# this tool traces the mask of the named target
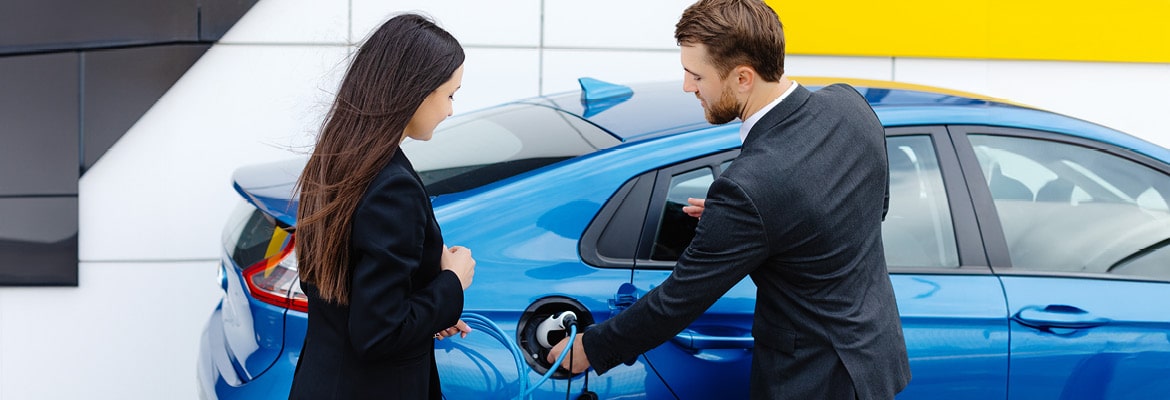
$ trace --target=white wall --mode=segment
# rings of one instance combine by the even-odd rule
[[[672,80],[682,78],[672,33],[676,18],[692,0],[602,0],[583,2],[536,0],[459,1],[455,0],[262,0],[219,42],[80,180],[80,285],[76,288],[0,288],[0,399],[194,399],[194,366],[200,332],[220,294],[215,279],[221,225],[238,196],[230,189],[230,173],[238,166],[284,158],[308,150],[353,46],[395,10],[424,10],[457,36],[467,49],[466,74],[455,106],[458,113],[513,99],[577,88],[576,77],[587,76],[609,81]],[[887,79],[940,86],[1005,98],[1092,120],[1170,147],[1170,134],[1164,122],[1170,90],[1170,64],[1083,63],[794,56],[787,59],[790,74]]]

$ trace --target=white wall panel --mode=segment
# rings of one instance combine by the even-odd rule
[[[456,95],[455,113],[464,113],[508,101],[537,96],[539,79],[539,51],[534,49],[465,48],[466,55],[462,87]]]
[[[1170,104],[1165,94],[1170,93],[1170,65],[1126,63],[1077,63],[1001,61],[989,64],[989,79],[992,89],[1004,97],[1102,124],[1131,134],[1165,147],[1170,147],[1170,125],[1166,122]]]
[[[349,42],[349,31],[350,21],[348,0],[270,0],[257,2],[221,39],[219,43],[286,43],[299,44],[343,44]]]
[[[579,1],[545,0],[545,38],[544,45],[548,47],[601,48],[677,49],[674,37],[675,26],[684,9],[695,2],[691,0],[607,0]]]
[[[115,260],[169,260],[210,259],[218,256],[217,244],[222,225],[236,199],[230,180],[233,170],[242,165],[286,158],[309,150],[344,69],[347,47],[218,45],[209,50],[79,181],[79,254],[82,261]]]
[[[80,263],[78,288],[0,288],[0,399],[192,399],[196,398],[195,365],[201,332],[222,292],[216,282],[216,262],[193,263]]]
[[[883,80],[891,80],[893,75],[893,59],[886,57],[851,57],[786,55],[785,60],[785,72],[791,76],[807,76],[840,77]]]
[[[1091,121],[1123,131],[1165,147],[1170,147],[1170,130],[1165,122],[1165,112],[1170,106],[1170,100],[1165,99],[1164,94],[1170,92],[1170,65],[1127,63],[1083,63],[1036,61],[1006,61],[907,59],[895,60],[896,80],[943,87],[973,92],[1006,99]]]
[[[535,47],[539,44],[540,24],[540,0],[501,0],[479,1],[455,0],[353,0],[353,42],[359,42],[394,14],[409,11],[421,12],[434,18],[440,26],[449,31],[465,46],[486,45]]]
[[[677,49],[667,51],[575,50],[545,50],[544,54],[543,93],[548,94],[579,89],[578,78],[589,77],[615,83],[630,83],[648,81],[681,81],[683,72]]]

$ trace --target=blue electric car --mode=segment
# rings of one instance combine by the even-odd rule
[[[892,82],[840,80],[852,84],[869,101],[887,129],[891,199],[882,233],[911,361],[913,379],[899,399],[965,399],[1166,398],[1170,388],[1170,151],[1108,128],[1058,114],[975,95]],[[676,82],[623,87],[583,78],[583,91],[522,100],[448,119],[430,142],[402,145],[425,182],[447,242],[472,248],[478,263],[475,283],[466,293],[465,310],[491,318],[522,350],[518,356],[485,332],[437,342],[436,354],[445,395],[449,399],[515,398],[521,381],[534,382],[547,368],[533,326],[553,314],[572,310],[586,324],[610,318],[664,279],[692,237],[696,221],[680,211],[687,197],[699,198],[739,152],[738,124],[708,125],[697,100]],[[305,159],[239,168],[233,179],[242,203],[225,228],[220,283],[225,293],[203,332],[197,378],[203,399],[286,399],[306,328],[305,296],[299,290],[291,241],[295,233],[296,196],[291,189]],[[602,398],[735,399],[747,397],[755,287],[745,279],[677,337],[602,376],[559,372],[535,389],[534,398],[551,399],[577,394],[585,383]],[[838,80],[795,78],[813,89]]]

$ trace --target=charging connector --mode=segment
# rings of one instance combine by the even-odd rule
[[[563,311],[551,315],[537,326],[536,331],[536,340],[545,350],[550,349],[562,340],[567,337],[570,327],[577,325],[577,317],[575,313],[571,311]]]

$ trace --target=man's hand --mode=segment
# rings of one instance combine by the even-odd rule
[[[582,341],[583,334],[577,334],[573,342],[572,353],[565,356],[561,366],[575,374],[583,372],[589,368],[590,364],[584,351]],[[562,340],[551,349],[547,357],[547,363],[553,364],[556,360],[564,350],[568,338]]]
[[[690,216],[698,219],[701,215],[705,208],[705,199],[688,198],[687,201],[690,206],[684,206],[681,210]]]

